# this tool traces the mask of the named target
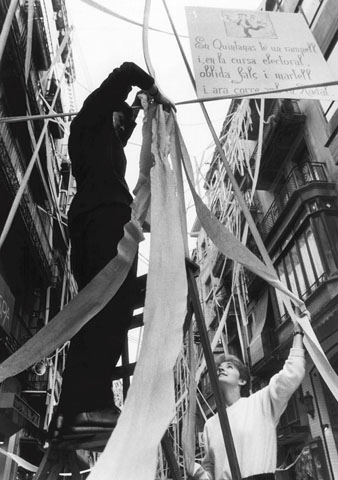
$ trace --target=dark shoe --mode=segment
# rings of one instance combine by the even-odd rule
[[[66,415],[62,413],[58,413],[52,419],[49,430],[49,440],[58,440],[80,436],[94,435],[98,433],[103,433],[112,431],[115,427],[120,414],[120,409],[115,406],[105,408],[105,409],[79,413],[71,415]]]

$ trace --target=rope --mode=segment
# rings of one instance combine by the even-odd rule
[[[260,91],[260,92],[244,94],[236,95],[225,95],[215,96],[203,98],[199,98],[183,101],[178,102],[174,105],[182,105],[198,103],[204,104],[203,103],[211,101],[229,99],[227,100],[250,97],[251,98],[259,98],[262,96],[266,97],[267,93],[266,91]],[[338,80],[318,83],[299,86],[296,86],[279,89],[273,90],[269,90],[268,93],[269,95],[275,93],[280,93],[297,90],[301,90],[310,88],[314,88],[328,86],[334,86],[338,85]]]

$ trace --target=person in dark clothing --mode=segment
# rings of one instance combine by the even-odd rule
[[[117,246],[123,235],[123,227],[130,219],[132,198],[125,179],[126,159],[123,149],[134,128],[138,109],[130,107],[125,101],[133,86],[139,87],[165,108],[176,108],[173,104],[159,92],[152,77],[134,63],[126,62],[111,73],[101,86],[88,96],[80,111],[71,124],[68,147],[72,166],[72,171],[77,183],[77,192],[72,202],[68,215],[69,231],[71,242],[71,263],[74,276],[81,290],[117,253]],[[59,404],[48,431],[52,440],[68,436],[109,431],[115,427],[120,410],[114,405],[112,389],[112,373],[121,354],[127,334],[132,312],[128,299],[136,274],[136,261],[117,293],[105,307],[78,332],[71,341],[66,362]]]

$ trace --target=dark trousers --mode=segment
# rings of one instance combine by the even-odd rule
[[[130,295],[136,275],[137,262],[135,261],[126,279],[112,300],[75,335],[71,341],[67,356],[59,405],[59,410],[68,413],[100,409],[113,404],[112,383],[111,376],[122,351],[132,316],[132,308],[130,304]],[[123,227],[130,219],[130,207],[123,205],[114,204],[100,207],[91,212],[80,215],[70,222],[69,229],[71,241],[71,263],[74,276],[81,290],[117,253],[117,245],[123,234]]]

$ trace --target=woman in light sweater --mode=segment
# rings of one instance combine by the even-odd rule
[[[274,375],[267,386],[248,397],[242,397],[241,392],[249,383],[249,372],[246,366],[235,356],[223,356],[218,366],[218,377],[228,416],[242,478],[248,480],[272,480],[276,469],[277,447],[276,428],[280,418],[285,409],[290,398],[302,382],[305,372],[305,363],[303,345],[303,333],[299,325],[295,325],[293,343],[289,356],[280,372]],[[228,480],[232,478],[218,416],[217,414],[206,421],[204,432],[205,455],[201,465],[195,464],[194,480]]]

